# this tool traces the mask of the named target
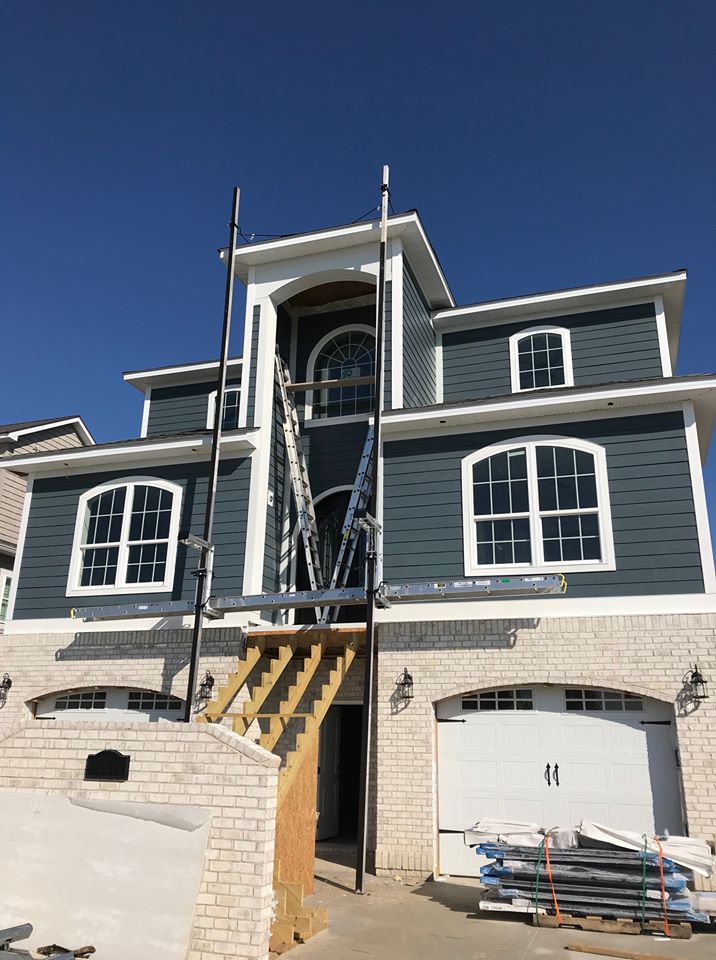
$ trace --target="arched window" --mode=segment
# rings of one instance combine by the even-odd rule
[[[106,686],[67,690],[37,699],[34,706],[34,717],[39,720],[66,719],[95,720],[118,720],[153,721],[159,719],[182,720],[184,701],[169,694],[138,688],[125,688]]]
[[[517,392],[549,387],[572,386],[574,382],[573,378],[570,333],[568,329],[552,326],[538,326],[517,332],[510,337],[511,384],[513,392]]]
[[[82,495],[79,502],[67,594],[145,593],[171,589],[173,579],[182,491],[178,485],[154,478],[136,477],[100,485]]]
[[[535,572],[558,573],[568,569],[585,571],[615,569],[605,451],[598,445],[585,441],[553,437],[537,438],[533,437],[496,444],[463,459],[463,525],[466,574]]]
[[[375,339],[373,329],[364,325],[355,325],[330,334],[318,343],[309,357],[307,368],[307,382],[345,380],[375,376]],[[375,388],[372,382],[355,386],[333,387],[312,391],[312,397],[307,397],[305,419],[323,419],[372,413]]]

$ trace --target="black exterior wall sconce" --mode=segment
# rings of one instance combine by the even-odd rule
[[[414,694],[413,690],[414,684],[412,676],[405,667],[403,673],[396,681],[396,690],[399,700],[403,702],[407,702],[413,699]]]
[[[207,671],[199,686],[199,692],[198,690],[199,699],[206,701],[210,699],[215,681],[213,676]]]
[[[9,675],[5,673],[0,681],[0,707],[4,706],[7,699],[8,694],[13,682]]]
[[[709,698],[708,689],[708,685],[696,663],[684,676],[684,684],[689,690],[691,700],[696,703],[700,703],[704,700]]]

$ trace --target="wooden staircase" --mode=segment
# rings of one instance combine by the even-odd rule
[[[234,732],[244,736],[255,719],[268,721],[258,741],[265,749],[274,751],[295,720],[302,725],[279,773],[277,817],[285,822],[288,810],[285,806],[307,758],[312,756],[314,765],[320,728],[365,637],[363,629],[334,627],[297,627],[260,631],[250,631],[244,653],[236,668],[198,719],[204,722],[219,722],[224,718],[230,718]],[[276,896],[276,916],[272,931],[272,951],[282,953],[298,942],[303,942],[328,924],[325,910],[304,905],[304,885],[285,875],[277,859],[274,874],[274,888]],[[297,667],[276,712],[260,712],[263,706],[291,662]],[[325,662],[330,662],[329,674],[305,712],[297,712],[320,666]],[[239,711],[231,712],[233,702],[244,686],[248,694]],[[256,675],[262,657],[268,660],[267,668]],[[298,791],[297,800],[306,804],[305,791]],[[309,802],[315,803],[315,782]]]

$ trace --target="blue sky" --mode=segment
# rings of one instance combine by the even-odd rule
[[[44,2],[4,4],[0,16],[2,207],[0,299],[4,359],[0,390],[0,422],[81,412],[100,441],[137,435],[142,398],[121,380],[121,371],[217,354],[224,285],[215,249],[225,242],[232,185],[242,185],[242,229],[259,233],[299,231],[350,221],[377,202],[381,165],[390,162],[395,209],[418,207],[458,300],[468,302],[689,267],[679,374],[716,370],[713,307],[716,127],[714,122],[716,6],[709,2],[506,3],[335,3],[209,4],[195,2]],[[242,299],[235,314],[235,350],[241,349]],[[716,486],[716,469],[708,472],[709,492]]]

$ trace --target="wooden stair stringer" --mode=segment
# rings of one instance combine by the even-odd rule
[[[284,953],[298,942],[303,942],[328,926],[327,912],[325,908],[304,905],[304,891],[303,884],[282,880],[280,862],[276,861],[274,871],[275,917],[272,927],[270,949],[278,953]]]
[[[262,637],[248,643],[242,659],[238,661],[236,672],[229,674],[226,684],[218,688],[216,698],[208,704],[205,713],[196,718],[203,722],[220,722],[222,716],[228,709],[258,663],[264,651],[265,641]]]
[[[342,653],[336,656],[336,665],[330,670],[327,682],[322,685],[320,697],[313,703],[311,713],[304,721],[304,730],[297,735],[295,748],[287,754],[285,767],[280,771],[278,791],[278,807],[280,807],[294,781],[304,759],[308,752],[308,748],[319,735],[320,726],[334,700],[355,657],[359,646],[359,637],[355,634],[345,645]]]
[[[292,641],[286,641],[280,645],[276,656],[270,660],[267,670],[262,671],[258,683],[250,688],[249,698],[242,705],[241,715],[232,717],[233,731],[240,735],[245,735],[261,708],[293,657],[296,647],[296,643]]]
[[[272,751],[285,729],[287,721],[296,710],[310,682],[320,665],[327,643],[326,639],[322,639],[311,645],[309,654],[304,658],[303,666],[297,671],[293,684],[289,687],[285,699],[280,702],[277,715],[270,718],[268,731],[261,734],[260,745],[268,751]]]

